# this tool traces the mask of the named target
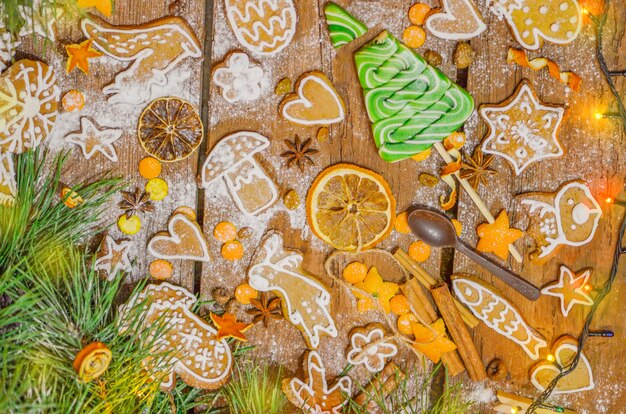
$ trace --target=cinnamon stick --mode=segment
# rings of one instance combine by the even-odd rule
[[[429,289],[434,285],[442,280],[433,277],[417,263],[409,257],[407,253],[399,248],[394,252],[394,256],[399,263],[426,288]],[[473,328],[481,322],[465,307],[458,300],[454,299],[454,303],[461,315],[464,321],[468,327]]]
[[[451,337],[457,346],[457,349],[462,359],[470,377],[474,381],[480,381],[486,379],[486,372],[480,356],[466,327],[463,321],[460,313],[454,304],[454,299],[447,286],[443,281],[430,288],[434,300],[445,323]]]
[[[399,287],[406,297],[412,310],[417,314],[422,321],[428,324],[434,323],[438,318],[436,310],[415,278],[411,278],[404,284]],[[450,376],[456,376],[465,370],[463,363],[456,350],[442,355],[441,360],[447,368]]]
[[[355,402],[359,405],[367,409],[372,414],[380,412],[380,409],[372,398],[367,398],[379,392],[385,397],[394,391],[398,386],[400,381],[403,381],[405,377],[405,373],[398,368],[393,362],[389,362],[382,371],[369,382],[364,388],[362,392],[355,397]]]

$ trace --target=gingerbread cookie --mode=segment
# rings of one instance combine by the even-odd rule
[[[82,31],[88,38],[93,39],[93,46],[109,57],[126,62],[132,62],[130,66],[115,77],[115,81],[102,90],[107,95],[112,95],[107,99],[111,103],[141,104],[150,101],[152,87],[166,85],[168,81],[167,76],[171,70],[187,57],[198,58],[202,57],[202,48],[194,33],[185,20],[179,17],[166,17],[143,24],[134,26],[113,26],[91,15],[91,18],[82,20]]]
[[[81,117],[80,121],[81,125],[81,130],[68,135],[64,140],[68,143],[72,143],[80,146],[83,154],[86,159],[90,159],[98,152],[113,162],[117,162],[118,158],[115,147],[112,145],[122,136],[122,130],[116,129],[100,128],[94,121],[87,117]]]
[[[132,296],[128,303],[120,307],[120,317],[122,321],[120,334],[136,327],[137,321],[141,323],[140,329],[157,329],[147,337],[146,343],[152,344],[151,357],[145,360],[144,364],[153,378],[161,380],[161,387],[164,391],[173,389],[176,383],[176,374],[187,384],[193,387],[207,389],[217,389],[228,380],[232,367],[233,359],[227,341],[217,339],[217,331],[190,310],[198,299],[184,288],[164,282],[159,285],[149,284],[142,291]],[[142,307],[139,314],[135,315],[135,310],[138,306]],[[130,315],[135,316],[130,320]]]
[[[582,24],[582,15],[580,6],[576,0],[491,0],[492,9],[498,16],[505,18],[514,37],[525,49],[535,50],[540,48],[544,40],[556,44],[568,44],[575,40],[580,32]]]
[[[322,362],[320,355],[315,351],[309,351],[306,357],[304,366],[307,376],[304,381],[296,377],[283,379],[282,388],[289,401],[299,409],[308,414],[341,414],[343,406],[347,403],[351,392],[352,382],[351,378],[347,376],[343,376],[337,379],[332,387],[329,386],[326,377],[326,369]]]
[[[101,271],[107,280],[112,281],[119,272],[130,272],[132,269],[132,264],[129,255],[129,251],[133,244],[129,239],[125,239],[117,241],[107,234],[101,243],[101,247],[94,264],[94,270]]]
[[[541,263],[546,261],[554,255],[563,245],[574,246],[581,246],[591,241],[595,235],[602,213],[600,206],[591,193],[587,185],[580,181],[570,181],[565,183],[554,193],[529,193],[520,195],[522,205],[527,206],[530,219],[530,225],[527,233],[536,240],[536,250],[529,256],[535,261]]]
[[[350,333],[350,345],[347,357],[347,363],[354,365],[359,365],[363,364],[369,372],[376,373],[383,370],[388,359],[396,355],[398,351],[397,346],[388,338],[386,338],[386,333],[382,325],[378,323],[372,323],[365,327],[353,329]]]
[[[60,93],[53,68],[40,61],[20,60],[14,64],[0,76],[0,151],[20,154],[26,150],[36,148],[48,135],[55,124]]]
[[[227,136],[220,140],[208,155],[202,167],[199,183],[201,187],[206,188],[219,179],[223,178],[230,193],[239,210],[250,215],[258,214],[271,206],[278,198],[278,191],[275,185],[255,159],[253,155],[269,148],[269,140],[259,133],[248,131],[241,131]]]
[[[262,67],[254,62],[252,62],[246,54],[241,52],[232,52],[224,60],[224,62],[216,66],[213,71],[212,78],[216,85],[220,88],[221,95],[228,103],[235,103],[241,101],[252,101],[258,99],[261,94],[261,83],[264,75]]]
[[[208,247],[208,243],[202,231],[195,218],[177,209],[170,219],[168,225],[168,231],[157,233],[148,243],[148,252],[156,258],[168,260],[179,259],[209,262],[211,260]]]
[[[336,337],[338,333],[333,319],[330,312],[330,294],[326,287],[305,272],[301,267],[303,256],[298,252],[284,249],[282,236],[279,232],[270,230],[263,237],[259,243],[259,247],[252,260],[248,273],[250,286],[259,291],[266,292],[271,291],[281,298],[284,317],[298,328],[303,334],[305,340],[310,348],[315,349],[319,346],[321,335],[326,334],[332,337]]]
[[[281,103],[279,109],[280,114],[287,120],[297,125],[309,126],[316,125],[329,125],[343,121],[345,114],[345,106],[343,101],[326,75],[318,71],[313,71],[301,75],[296,84],[294,93],[288,94]]]
[[[338,48],[364,35],[368,30],[367,26],[353,16],[344,9],[335,3],[329,1],[324,7],[324,11],[326,22],[328,27],[330,40],[333,47]]]
[[[382,159],[388,162],[395,162],[412,157],[431,148],[433,144],[441,142],[458,129],[471,114],[474,108],[473,99],[464,89],[453,83],[440,71],[426,62],[423,58],[398,40],[387,31],[383,32],[360,48],[355,55],[355,61],[368,115],[370,119],[375,143]]]
[[[296,31],[297,14],[293,0],[275,0],[271,1],[261,0],[224,0],[227,19],[238,41],[251,52],[263,55],[275,55],[289,45]]]
[[[63,9],[58,2],[54,2],[38,0],[33,0],[29,3],[21,3],[22,5],[18,6],[19,15],[23,22],[19,32],[19,37],[26,37],[35,34],[54,42],[56,38],[54,29],[58,18],[62,15]]]
[[[557,340],[553,346],[551,352],[555,359],[553,362],[547,361],[543,361],[534,366],[531,371],[531,382],[539,391],[543,392],[554,378],[563,370],[567,369],[571,364],[578,350],[578,341],[571,336],[565,335]],[[581,354],[577,367],[569,374],[561,378],[554,389],[553,394],[577,393],[582,391],[594,389],[595,385],[591,366],[585,355]]]
[[[11,32],[3,28],[0,23],[0,72],[2,72],[9,64],[13,58],[17,49],[21,43]]]
[[[488,326],[519,345],[531,359],[535,360],[539,359],[539,350],[547,346],[545,339],[525,322],[519,311],[494,288],[474,277],[463,275],[451,275],[453,291],[458,300],[467,306],[474,315]]]
[[[502,156],[510,163],[517,176],[531,163],[548,158],[557,158],[562,156],[564,152],[558,139],[558,134],[565,111],[562,106],[543,104],[539,99],[528,81],[524,80],[518,86],[513,95],[503,102],[497,105],[482,105],[479,112],[488,125],[490,133],[482,142],[482,152]]]
[[[13,154],[9,153],[0,152],[0,205],[7,206],[12,205],[15,199],[17,192],[17,185],[15,175],[15,171],[13,158]]]
[[[594,300],[588,294],[588,281],[591,275],[591,269],[586,269],[580,273],[575,273],[566,266],[562,265],[560,268],[559,280],[550,284],[545,286],[541,291],[544,295],[554,296],[559,298],[562,313],[566,318],[575,304],[587,306],[593,306]]]
[[[486,30],[486,26],[481,15],[476,6],[472,0],[441,0],[442,4],[442,12],[431,14],[426,21],[426,26],[431,33],[437,37],[449,40],[461,40],[470,39],[479,35]]]

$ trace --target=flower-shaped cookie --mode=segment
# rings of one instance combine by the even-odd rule
[[[397,354],[398,350],[397,346],[386,338],[384,329],[380,324],[374,323],[362,328],[356,328],[351,332],[350,349],[347,356],[347,360],[350,364],[355,365],[364,364],[368,371],[375,373],[382,371],[386,363],[386,359],[392,357]]]
[[[262,68],[250,60],[246,54],[241,52],[235,52],[230,54],[224,62],[216,67],[213,73],[213,80],[217,86],[221,89],[221,93],[224,99],[230,103],[242,101],[250,101],[258,99],[261,93],[261,83],[264,74]]]

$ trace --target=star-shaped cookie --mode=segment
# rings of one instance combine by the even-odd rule
[[[101,248],[94,265],[94,269],[104,272],[106,275],[107,280],[112,281],[117,273],[120,271],[128,272],[133,268],[129,256],[129,250],[132,246],[132,242],[126,239],[118,241],[115,241],[110,235],[106,235]]]
[[[484,253],[493,253],[505,261],[508,257],[508,246],[523,236],[524,232],[518,229],[510,228],[508,216],[506,210],[502,210],[493,223],[483,223],[477,227],[477,233],[480,238],[477,244],[477,250]]]
[[[559,280],[545,286],[541,292],[545,295],[554,296],[560,299],[562,313],[566,318],[575,304],[579,304],[587,306],[592,306],[594,302],[592,298],[586,292],[588,280],[591,275],[591,269],[586,269],[580,273],[575,273],[567,267],[562,265],[560,268]]]
[[[66,142],[76,144],[80,146],[86,159],[90,159],[98,151],[111,161],[116,162],[118,158],[113,142],[117,141],[122,136],[122,131],[117,129],[100,129],[90,118],[82,117],[80,121],[81,123],[81,130],[71,134],[66,137]]]
[[[545,158],[558,158],[565,153],[558,140],[558,133],[565,111],[563,107],[555,105],[549,105],[541,102],[529,83],[524,80],[518,86],[515,93],[499,105],[482,105],[479,112],[488,124],[490,132],[482,144],[482,152],[497,155],[504,157],[512,166],[517,176],[530,164]]]

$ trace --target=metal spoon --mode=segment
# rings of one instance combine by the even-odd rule
[[[518,276],[493,262],[489,259],[474,250],[464,242],[458,238],[453,224],[445,215],[426,209],[416,209],[411,212],[408,217],[409,226],[415,235],[426,243],[434,247],[453,247],[506,283],[530,300],[534,301],[538,299],[540,295],[540,290],[535,286]]]

